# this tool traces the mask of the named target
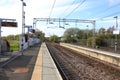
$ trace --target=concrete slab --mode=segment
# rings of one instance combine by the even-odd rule
[[[31,80],[62,80],[62,78],[53,60],[47,48],[45,43],[42,43],[38,56],[35,66]]]

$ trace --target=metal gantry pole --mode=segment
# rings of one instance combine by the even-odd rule
[[[0,55],[2,51],[2,46],[1,41],[2,37],[1,39],[1,31],[2,33],[1,28],[2,24],[2,20],[0,18]]]
[[[23,56],[23,48],[24,46],[23,42],[24,32],[23,34],[24,30],[24,24],[23,19],[24,21],[23,17],[24,11],[23,0],[21,0],[22,2],[22,36],[21,49],[21,53]]]
[[[33,25],[32,29],[35,29],[36,28],[36,24],[38,20],[35,18],[33,18]]]
[[[26,6],[26,4],[22,1],[24,0],[21,0],[22,4],[22,36],[21,49],[21,53],[23,56],[24,45],[24,41],[23,43],[24,39],[22,38],[24,38],[25,28],[24,30],[25,24],[25,17],[24,6]]]
[[[96,23],[95,25],[96,21],[93,21],[93,36],[92,47],[94,48],[96,46],[95,37],[95,29]]]
[[[117,50],[117,34],[115,34],[115,53]],[[118,16],[113,17],[116,18],[116,32],[118,29],[118,20],[117,22]]]

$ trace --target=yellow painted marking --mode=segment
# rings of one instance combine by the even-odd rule
[[[35,65],[34,69],[31,80],[42,80],[42,44],[41,47],[39,51],[37,59]]]

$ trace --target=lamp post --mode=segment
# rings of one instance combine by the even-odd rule
[[[118,16],[113,17],[116,19],[116,30],[114,31],[116,31],[115,35],[116,33],[115,38],[115,53],[117,50],[117,36],[118,32],[117,34],[118,27],[118,23],[117,19],[118,21]]]
[[[24,39],[25,28],[24,30],[25,24],[25,17],[24,6],[26,6],[26,3],[22,0],[21,0],[22,4],[22,36],[21,49],[21,53],[23,56],[24,44],[23,39],[24,41],[23,37]]]

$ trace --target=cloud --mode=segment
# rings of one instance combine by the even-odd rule
[[[9,18],[16,19],[18,23],[18,28],[6,28],[2,27],[2,35],[14,34],[18,34],[22,32],[21,31],[22,26],[21,28],[22,16],[22,5],[21,0],[0,0],[0,9],[1,13],[0,14],[0,18]],[[54,2],[54,0],[24,0],[25,4],[28,6],[24,7],[25,11],[25,19],[26,25],[32,25],[33,23],[33,18],[44,18],[49,17],[50,12],[53,4]],[[70,19],[71,17],[74,18],[82,18],[86,19],[89,15],[93,15],[94,11],[91,9],[95,9],[97,6],[97,10],[96,8],[97,11],[98,7],[103,8],[99,6],[106,4],[107,3],[106,7],[108,5],[115,5],[119,3],[120,3],[120,0],[92,0],[88,1],[86,0],[86,2],[81,6],[72,13],[74,14],[70,15]],[[74,0],[56,0],[56,3],[53,9],[53,11],[51,15],[51,17],[55,17],[59,18],[64,17],[68,14],[78,5],[80,1],[78,0],[76,2],[75,4],[71,5]],[[46,34],[53,34],[53,33],[58,35],[62,33],[65,30],[61,30],[61,28],[59,32],[59,28],[51,29],[49,29],[41,27],[39,29],[43,30],[45,32],[46,30]],[[70,8],[67,10],[65,9]],[[104,3],[101,2],[105,1],[104,2]],[[39,24],[36,25],[39,26]],[[78,4],[77,2],[78,1]],[[54,30],[56,31],[53,31]]]
[[[16,20],[18,23],[18,27],[16,28],[6,27],[2,27],[2,36],[4,36],[12,34],[20,34],[21,32],[21,20],[22,16],[21,13],[22,15],[21,6],[21,2],[20,1],[10,0],[5,0],[3,3],[3,4],[6,3],[6,5],[0,7],[0,9],[1,13],[0,18],[11,19],[16,19]],[[10,3],[7,3],[8,2]]]
[[[5,6],[3,7],[7,6],[10,6],[15,4],[19,1],[11,0],[0,0],[0,6]]]
[[[120,0],[109,0],[109,5],[111,6],[115,5],[119,3],[120,5]]]

